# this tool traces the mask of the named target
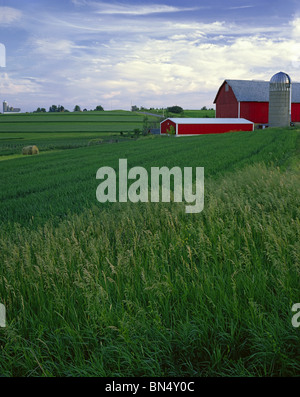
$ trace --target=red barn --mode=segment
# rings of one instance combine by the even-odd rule
[[[269,100],[269,81],[241,80],[225,80],[219,89],[214,102],[216,105],[216,118],[244,118],[258,124],[268,124]],[[292,83],[292,91],[291,118],[292,122],[300,122],[300,83]]]
[[[224,133],[236,131],[253,131],[254,127],[254,123],[244,119],[239,118],[218,118],[169,118],[161,122],[161,134],[168,134],[173,130],[176,136],[189,136],[203,134],[207,134]]]

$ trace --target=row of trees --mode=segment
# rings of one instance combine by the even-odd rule
[[[145,111],[149,112],[154,111],[160,113],[171,113],[180,114],[184,112],[184,110],[181,106],[175,105],[176,106],[172,106],[165,108],[146,108],[142,106],[143,107],[132,106],[131,109],[133,111]],[[199,110],[214,110],[211,108],[209,109],[205,106],[204,106]]]
[[[162,112],[166,110],[167,111],[174,113],[181,113],[183,112],[183,108],[179,106],[176,105],[176,106],[169,107],[165,109],[166,108],[146,108],[142,106],[140,107],[138,107],[135,105],[131,107],[132,112],[133,111],[149,111],[147,112],[155,111]]]
[[[70,112],[69,110],[64,108],[64,106],[60,105],[54,105],[50,106],[48,111],[49,113],[58,112]],[[37,110],[34,111],[34,113],[45,113],[47,112],[45,108],[42,108],[38,107]],[[74,108],[73,112],[80,112],[82,111],[80,106],[78,105],[77,104]],[[90,111],[104,111],[104,108],[100,105],[99,105],[93,110]],[[82,110],[84,111],[88,111],[86,108]]]

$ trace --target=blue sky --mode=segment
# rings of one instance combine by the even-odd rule
[[[130,109],[131,104],[148,107],[164,107],[176,104],[188,109],[197,109],[203,106],[212,107],[215,95],[224,78],[269,80],[272,75],[279,71],[286,71],[294,81],[300,81],[300,8],[297,1],[248,1],[216,0],[204,1],[186,0],[182,1],[170,0],[159,1],[137,0],[126,1],[68,0],[0,0],[0,42],[6,46],[6,68],[0,68],[0,101],[7,100],[11,106],[21,107],[23,111],[31,111],[39,106],[48,108],[53,104],[62,105],[72,111],[76,103],[83,108],[92,109],[100,103],[105,109]]]

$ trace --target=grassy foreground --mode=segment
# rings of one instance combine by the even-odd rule
[[[200,215],[186,216],[182,205],[116,205],[113,212],[94,207],[70,218],[55,228],[50,222],[29,232],[25,227],[17,226],[15,235],[8,236],[0,232],[1,271],[0,284],[1,297],[8,310],[8,328],[0,330],[0,374],[10,376],[295,376],[300,372],[300,332],[291,325],[291,305],[299,300],[300,262],[300,221],[300,187],[299,168],[291,168],[283,172],[279,169],[257,164],[206,184],[205,209]]]
[[[0,162],[0,300],[7,308],[7,328],[0,328],[0,376],[298,376],[300,369],[300,331],[292,326],[292,304],[299,302],[300,262],[300,188],[299,131],[294,129],[269,129],[263,131],[184,138],[155,138],[123,143],[49,152],[35,157],[10,158]],[[185,214],[184,204],[124,204],[100,205],[96,202],[95,193],[98,182],[95,177],[97,169],[102,166],[110,166],[117,170],[119,158],[127,158],[129,167],[142,166],[149,170],[153,166],[205,167],[205,208],[200,214]]]

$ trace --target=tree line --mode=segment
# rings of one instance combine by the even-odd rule
[[[149,112],[154,111],[158,113],[163,113],[167,115],[169,114],[167,113],[179,114],[183,114],[184,110],[181,106],[175,105],[176,106],[171,106],[164,108],[156,108],[150,107],[152,108],[146,108],[142,106],[140,107],[138,107],[134,105],[134,106],[130,107],[133,112],[141,111],[142,112]],[[213,108],[209,108],[209,109],[205,106],[204,106],[199,110],[213,110]]]
[[[53,105],[51,106],[50,106],[48,111],[49,113],[66,112],[71,112],[63,106],[61,105]],[[46,108],[42,108],[38,107],[33,113],[45,113],[47,112]],[[78,105],[76,105],[73,110],[73,112],[75,112],[88,111],[86,108],[82,110],[81,111],[81,107]],[[95,109],[89,111],[91,111],[104,111],[104,109],[101,105],[97,105]]]

